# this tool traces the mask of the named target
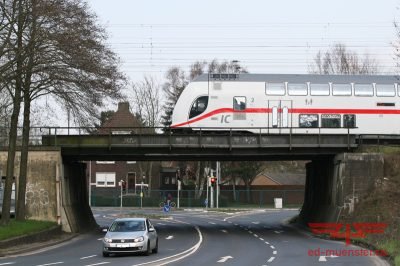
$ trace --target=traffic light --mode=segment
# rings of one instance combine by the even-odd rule
[[[211,186],[215,186],[216,182],[217,179],[215,177],[211,177],[210,180]]]

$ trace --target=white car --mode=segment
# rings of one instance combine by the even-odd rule
[[[103,241],[103,247],[102,252],[104,257],[108,257],[110,254],[133,253],[142,253],[147,255],[158,252],[158,238],[156,230],[147,218],[119,218],[114,221],[108,229]]]

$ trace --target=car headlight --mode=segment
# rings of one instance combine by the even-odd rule
[[[135,239],[134,240],[135,243],[139,242],[143,242],[144,241],[144,237],[140,237]]]
[[[112,243],[112,239],[110,238],[106,238],[105,236],[104,241],[104,242],[108,243]]]

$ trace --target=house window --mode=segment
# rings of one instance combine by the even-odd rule
[[[96,187],[115,187],[116,176],[115,172],[104,172],[100,173],[96,173]]]
[[[96,161],[96,164],[115,164],[115,161]]]
[[[319,123],[318,119],[318,115],[316,114],[300,114],[299,117],[299,127],[306,128],[317,128]]]
[[[341,126],[341,116],[338,114],[322,114],[321,117],[321,127],[328,128],[340,128]]]

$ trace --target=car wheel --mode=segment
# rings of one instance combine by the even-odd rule
[[[103,252],[102,255],[103,253],[103,257],[109,257],[110,254],[107,252]]]
[[[152,251],[152,253],[156,254],[157,252],[158,254],[158,237],[156,241],[156,246],[155,247]]]
[[[149,256],[151,252],[150,241],[150,239],[147,244],[147,248],[145,252],[144,251],[144,255]]]

